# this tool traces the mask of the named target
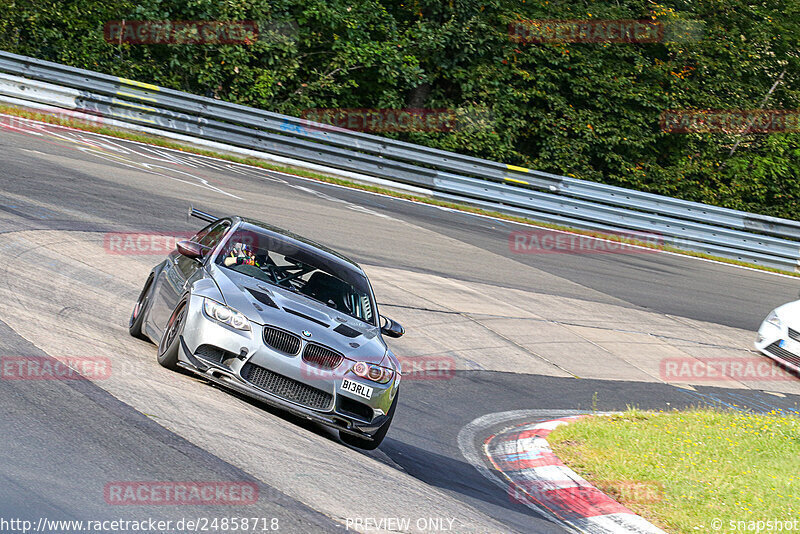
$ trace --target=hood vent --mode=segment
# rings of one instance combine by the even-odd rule
[[[245,288],[257,301],[268,306],[278,309],[280,309],[278,305],[273,301],[269,295],[260,291],[250,288]]]
[[[287,308],[284,308],[284,311],[305,319],[315,323],[328,329],[330,325],[320,320],[310,316],[304,314],[298,311]]]
[[[362,334],[358,331],[344,324],[341,324],[335,328],[334,331],[346,337],[351,338],[355,338]]]

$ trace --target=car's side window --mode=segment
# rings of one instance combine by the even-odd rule
[[[205,227],[192,237],[191,241],[199,243],[202,238],[215,226],[219,223],[215,222]]]
[[[230,227],[230,221],[222,221],[217,223],[213,223],[198,233],[193,240],[210,249],[215,247],[220,241]]]

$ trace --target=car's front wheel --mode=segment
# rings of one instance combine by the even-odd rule
[[[379,447],[386,435],[392,422],[396,407],[398,402],[399,390],[396,394],[388,413],[388,418],[371,437],[371,440],[355,436],[340,431],[339,436],[341,441],[354,447],[365,450],[373,450]]]
[[[183,331],[184,326],[188,309],[188,299],[184,298],[178,304],[170,317],[165,331],[159,344],[157,358],[160,365],[171,370],[178,370],[178,358],[180,347],[180,337]]]

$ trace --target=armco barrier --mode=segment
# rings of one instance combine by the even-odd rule
[[[34,102],[87,113],[137,125],[299,160],[330,168],[417,186],[433,191],[435,197],[474,204],[492,210],[582,229],[605,231],[638,231],[660,236],[665,244],[800,273],[800,222],[722,208],[542,172],[348,130],[135,81],[0,51],[0,84],[0,101],[13,103]]]

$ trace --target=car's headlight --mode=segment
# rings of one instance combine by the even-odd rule
[[[368,364],[364,362],[358,362],[352,367],[352,371],[359,377],[383,384],[387,383],[394,377],[394,370],[373,364]]]
[[[249,321],[243,314],[232,308],[205,297],[203,308],[206,315],[210,318],[239,330],[249,331],[251,329]]]
[[[777,327],[778,328],[782,328],[782,322],[775,311],[771,311],[765,320],[765,321]]]

